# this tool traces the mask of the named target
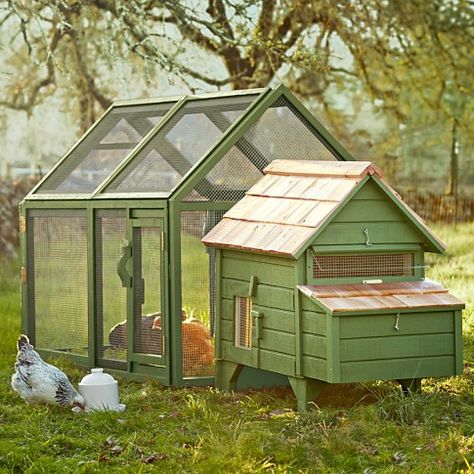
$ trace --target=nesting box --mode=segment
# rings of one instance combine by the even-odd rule
[[[307,405],[327,383],[341,383],[398,379],[404,388],[419,388],[422,377],[448,376],[463,373],[461,311],[465,305],[438,283],[425,279],[425,252],[444,252],[445,246],[384,180],[381,171],[370,162],[278,161],[271,162],[266,173],[203,239],[204,244],[217,250],[217,361],[216,384],[223,389],[235,388],[243,369],[248,367],[287,376],[296,396],[299,409],[306,409]],[[261,376],[254,371],[255,382]]]
[[[215,251],[202,245],[201,239],[263,174],[262,170],[275,159],[290,156],[295,159],[352,160],[344,149],[284,86],[273,88],[200,95],[115,102],[25,199],[21,206],[22,283],[22,329],[43,355],[63,355],[87,367],[102,367],[138,378],[155,376],[162,384],[212,384],[214,372]]]

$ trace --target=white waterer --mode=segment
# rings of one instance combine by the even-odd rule
[[[90,374],[84,376],[78,386],[80,394],[84,397],[87,410],[101,410],[122,411],[126,408],[124,404],[119,403],[118,383],[113,376],[107,373],[104,373],[103,368],[92,368]]]

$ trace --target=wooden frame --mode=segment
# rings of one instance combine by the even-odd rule
[[[229,210],[235,202],[189,202],[183,201],[192,190],[278,98],[284,97],[326,143],[333,148],[341,160],[353,160],[352,156],[345,150],[286,87],[281,85],[273,88],[210,94],[117,102],[107,109],[99,120],[67,152],[36,187],[26,197],[20,206],[21,218],[26,222],[30,210],[39,209],[61,210],[85,209],[87,219],[88,327],[89,349],[87,357],[71,357],[78,363],[91,367],[98,363],[96,307],[95,295],[96,287],[96,274],[95,215],[98,210],[109,209],[123,209],[129,220],[150,218],[159,214],[163,216],[165,229],[166,255],[165,295],[169,318],[166,328],[169,346],[166,355],[166,372],[157,372],[156,368],[144,366],[151,359],[129,360],[126,371],[112,371],[140,379],[148,375],[156,376],[164,383],[174,385],[198,385],[212,383],[213,377],[183,377],[183,354],[181,326],[182,291],[181,284],[181,212],[188,211]],[[254,100],[230,126],[221,137],[189,170],[178,185],[167,193],[105,193],[111,183],[134,159],[163,127],[170,123],[183,106],[191,101],[246,95],[254,96]],[[168,103],[173,104],[163,117],[121,161],[110,175],[91,193],[36,193],[41,187],[71,155],[94,131],[108,114],[118,112],[124,107]],[[28,296],[28,278],[22,285],[22,330],[30,335],[35,322],[31,320]],[[31,238],[27,226],[20,234],[21,260],[23,272],[28,272],[28,243]],[[216,253],[216,279],[220,273],[220,253]],[[39,350],[45,355],[65,355],[61,352]],[[217,284],[216,291],[216,304],[220,305],[218,299],[221,289]],[[217,359],[221,356],[221,348],[218,342],[216,348]],[[217,323],[216,335],[222,330]],[[295,291],[296,302],[299,297]]]

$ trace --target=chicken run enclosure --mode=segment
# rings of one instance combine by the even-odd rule
[[[352,160],[348,153],[284,86],[274,88],[169,98],[115,102],[24,200],[20,207],[22,258],[22,328],[42,355],[66,355],[81,365],[103,367],[140,377],[155,376],[164,384],[174,385],[211,383],[214,375],[215,267],[215,249],[206,249],[200,239],[221,220],[224,213],[243,197],[246,191],[262,177],[262,170],[275,159],[306,160]]]

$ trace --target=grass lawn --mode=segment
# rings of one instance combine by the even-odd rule
[[[19,330],[19,281],[16,262],[0,263],[0,320],[2,324],[0,343],[0,472],[216,472],[296,472],[378,472],[474,472],[474,223],[457,227],[433,226],[434,230],[448,243],[449,249],[445,255],[429,258],[428,276],[442,282],[467,303],[464,320],[466,368],[462,377],[424,381],[422,395],[403,397],[395,384],[385,383],[331,387],[317,399],[317,408],[301,416],[294,412],[295,400],[289,390],[260,391],[231,394],[221,393],[212,388],[179,389],[163,387],[152,381],[144,384],[120,381],[121,399],[128,407],[124,413],[95,413],[74,415],[71,411],[52,407],[26,405],[9,387],[15,353],[15,343]],[[85,373],[64,359],[54,361],[77,383]]]

